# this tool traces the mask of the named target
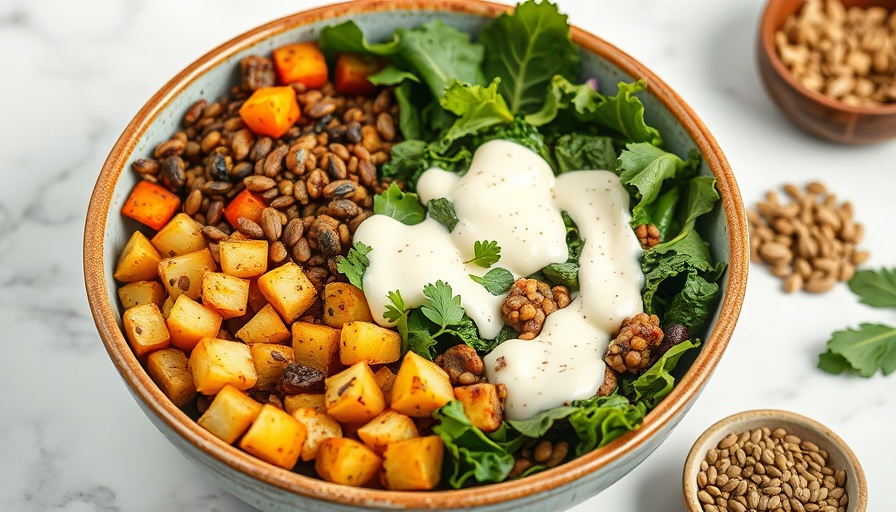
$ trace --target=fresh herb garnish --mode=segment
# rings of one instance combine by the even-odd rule
[[[498,245],[496,241],[476,241],[474,244],[474,257],[463,263],[472,263],[484,268],[488,268],[500,259],[500,253],[501,249]]]
[[[896,308],[896,268],[888,269],[883,268],[877,271],[869,270],[858,270],[849,282],[849,287],[855,294],[859,296],[861,302],[874,307],[889,307]]]
[[[496,296],[506,294],[514,282],[514,278],[511,272],[501,267],[497,267],[488,271],[485,275],[481,277],[471,274],[468,276],[475,281],[484,286],[489,293]]]
[[[442,224],[450,231],[452,231],[459,221],[452,202],[446,198],[437,198],[429,201],[428,206],[428,212],[430,217]]]
[[[444,334],[452,332],[451,326],[459,324],[464,320],[465,312],[459,295],[454,295],[450,285],[440,280],[435,283],[424,285],[423,294],[426,298],[419,308],[411,310],[407,309],[403,299],[398,291],[388,293],[391,304],[387,305],[384,317],[391,322],[395,323],[403,342],[403,352],[410,350],[431,360],[434,356],[434,349],[437,343],[437,339]],[[435,328],[435,333],[431,331],[425,320],[431,321]]]
[[[422,222],[425,218],[426,210],[420,202],[416,194],[403,191],[393,182],[386,191],[381,194],[375,195],[373,201],[373,213],[386,215],[399,221],[407,225],[413,225]]]
[[[362,281],[363,275],[370,263],[367,254],[373,249],[361,242],[355,242],[348,252],[346,256],[339,256],[337,259],[337,270],[341,273],[346,276],[350,283],[360,289],[363,289]]]

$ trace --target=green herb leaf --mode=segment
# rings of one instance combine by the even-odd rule
[[[828,352],[822,355],[819,362],[819,367],[825,371],[838,370],[842,371],[844,361],[854,370],[864,377],[870,377],[879,369],[885,376],[896,371],[896,328],[887,325],[863,323],[858,330],[850,329],[833,333],[832,337],[827,343]]]
[[[406,353],[408,349],[407,345],[409,332],[408,324],[407,309],[399,291],[388,292],[388,297],[391,303],[386,305],[386,310],[383,314],[384,318],[390,322],[394,322],[402,340],[402,354]]]
[[[715,186],[716,182],[714,178],[706,176],[696,176],[687,180],[684,186],[684,202],[680,207],[681,212],[676,214],[673,220],[677,220],[679,233],[672,239],[664,239],[661,245],[667,246],[684,237],[694,228],[697,218],[702,215],[711,211],[720,198]]]
[[[409,188],[413,190],[420,175],[428,169],[435,167],[451,172],[457,172],[466,171],[472,158],[472,152],[465,147],[453,148],[444,151],[437,148],[437,143],[430,144],[421,140],[409,140],[397,144],[392,147],[389,161],[382,165],[382,172],[384,177],[404,180]]]
[[[399,50],[398,39],[394,36],[391,42],[376,44],[369,44],[358,26],[351,20],[338,25],[325,27],[321,30],[318,42],[320,48],[329,61],[336,58],[337,54],[345,52],[372,54],[382,56],[394,56]]]
[[[366,255],[373,249],[361,242],[355,242],[352,248],[350,248],[346,256],[339,256],[337,259],[337,270],[341,273],[346,276],[350,283],[359,289],[363,289],[362,281],[363,275],[370,263]]]
[[[496,296],[506,294],[514,282],[514,278],[511,272],[501,267],[497,267],[488,271],[485,275],[481,277],[471,274],[468,276],[476,282],[484,286],[489,293]]]
[[[579,410],[578,407],[568,406],[558,406],[538,414],[527,420],[507,420],[506,422],[515,430],[524,436],[534,439],[538,439],[545,435],[556,422],[566,418],[573,413]]]
[[[412,98],[415,86],[411,81],[405,80],[396,87],[393,92],[397,103],[399,107],[399,127],[403,138],[410,139],[417,139],[423,137],[423,128],[419,110],[417,108]]]
[[[412,351],[430,360],[436,356],[436,348],[438,344],[436,337],[442,334],[445,330],[440,330],[429,321],[423,313],[421,308],[417,308],[410,311],[408,315],[408,350]],[[434,337],[432,332],[434,326],[438,332]]]
[[[552,284],[565,286],[571,290],[577,290],[579,286],[578,281],[579,264],[574,262],[567,262],[565,263],[557,263],[546,266],[542,270],[545,276]]]
[[[440,436],[444,443],[446,454],[446,466],[449,470],[448,483],[454,488],[461,488],[470,478],[480,483],[500,482],[506,479],[515,462],[512,451],[507,450],[472,424],[464,413],[462,404],[458,401],[452,401],[433,412],[433,416],[438,422],[432,429],[433,433]]]
[[[575,133],[561,136],[552,144],[554,156],[560,173],[575,170],[615,170],[617,155],[610,137]]]
[[[386,215],[395,219],[407,225],[412,225],[420,223],[425,219],[426,211],[416,194],[404,192],[393,182],[387,190],[381,194],[375,195],[373,202],[373,213]]]
[[[589,84],[575,84],[561,76],[554,76],[550,83],[541,109],[526,116],[524,120],[535,126],[544,126],[554,122],[559,117],[563,117],[557,124],[569,125],[573,121],[590,121],[599,105],[606,101],[606,97],[600,94]]]
[[[452,203],[448,198],[437,198],[429,201],[428,206],[428,212],[430,217],[442,224],[451,232],[459,221]]]
[[[474,244],[474,257],[464,263],[473,263],[484,268],[488,268],[500,259],[500,253],[501,249],[498,245],[496,241],[476,241]]]
[[[462,342],[477,351],[480,355],[484,355],[490,352],[501,340],[497,339],[493,340],[489,340],[482,338],[475,323],[466,313],[460,322],[452,326],[447,332],[449,333],[460,342]]]
[[[871,270],[858,270],[848,283],[851,290],[860,297],[861,302],[874,307],[896,307],[896,268],[888,269],[883,268],[877,271]]]
[[[830,351],[820,354],[819,359],[818,368],[828,373],[835,374],[839,374],[852,369],[852,368],[848,360],[840,354],[836,354]]]
[[[497,90],[500,80],[496,79],[487,87],[462,83],[455,81],[446,91],[440,102],[443,108],[459,116],[443,138],[442,144],[447,145],[454,141],[463,137],[483,130],[492,126],[510,123],[515,118],[509,110],[503,97],[498,94]]]
[[[398,39],[398,51],[403,59],[412,65],[435,98],[441,98],[449,84],[456,80],[466,83],[481,84],[485,82],[480,66],[482,62],[484,49],[482,45],[471,41],[470,35],[446,24],[440,20],[435,20],[413,29],[400,28],[395,32]]]
[[[368,79],[373,85],[382,86],[398,85],[406,81],[420,83],[420,80],[416,74],[403,70],[393,65],[389,65],[378,72],[368,77]]]
[[[655,363],[649,369],[632,381],[623,381],[619,391],[633,402],[640,402],[645,404],[648,410],[654,407],[673,390],[675,380],[671,373],[684,353],[700,346],[699,340],[689,340],[674,345]]]
[[[420,308],[422,313],[431,321],[442,328],[459,323],[463,319],[464,313],[464,309],[461,304],[461,298],[459,295],[455,296],[449,284],[443,281],[439,280],[435,283],[431,283],[424,286],[423,293],[429,300],[424,303]]]

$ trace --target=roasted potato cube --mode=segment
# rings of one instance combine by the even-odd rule
[[[357,430],[358,437],[378,454],[382,455],[388,445],[395,442],[420,436],[413,420],[409,417],[389,409],[387,409]]]
[[[182,407],[195,398],[196,390],[188,364],[188,360],[184,352],[175,348],[166,348],[150,353],[147,359],[147,372],[163,393],[176,407]]]
[[[429,490],[435,488],[440,479],[444,452],[443,440],[438,436],[433,435],[400,441],[390,444],[386,449],[383,456],[384,482],[387,488],[391,490]]]
[[[149,239],[139,231],[134,231],[118,258],[114,278],[121,282],[129,282],[151,280],[158,278],[158,265],[162,258]]]
[[[326,285],[323,292],[323,319],[326,324],[336,328],[341,328],[345,323],[356,321],[372,322],[373,320],[368,303],[362,290],[348,283],[333,282]]]
[[[267,462],[286,469],[291,469],[296,463],[301,453],[306,436],[306,429],[304,425],[283,410],[266,403],[257,417],[239,443],[239,447],[245,451]]]
[[[169,347],[170,335],[166,325],[165,320],[155,303],[151,303],[127,309],[123,315],[124,331],[134,353],[139,358],[151,352]]]
[[[386,404],[391,404],[392,398],[392,391],[395,375],[388,367],[383,366],[374,373],[374,377],[378,385],[383,393]]]
[[[491,432],[497,430],[502,423],[503,419],[502,409],[496,386],[489,383],[480,383],[466,386],[454,387],[454,397],[462,403],[465,414],[475,426],[484,432]]]
[[[223,272],[236,277],[244,278],[259,277],[267,271],[268,255],[269,248],[267,240],[239,240],[233,238],[219,243],[219,253],[221,265]]]
[[[168,329],[171,334],[171,344],[175,347],[185,351],[191,351],[201,339],[216,337],[221,327],[222,317],[218,312],[195,301],[185,294],[181,294],[175,301],[169,312],[166,320]]]
[[[232,444],[245,432],[258,416],[262,409],[262,405],[241,391],[230,385],[225,385],[217,394],[203,415],[197,420],[198,424],[228,444]]]
[[[309,407],[303,407],[293,411],[292,416],[305,425],[307,432],[307,436],[302,449],[301,460],[308,461],[315,459],[318,453],[320,443],[326,439],[342,437],[342,430],[340,424],[332,417],[325,413]]]
[[[206,248],[208,244],[202,233],[202,225],[185,213],[177,213],[151,240],[153,245],[163,257],[171,257],[185,254]]]
[[[398,332],[380,326],[370,322],[352,321],[343,325],[340,336],[340,359],[343,364],[350,365],[362,360],[370,364],[385,364],[397,361],[401,356],[401,338]]]
[[[235,333],[236,337],[247,343],[280,343],[290,338],[290,331],[270,304],[267,304],[259,311]]]
[[[194,300],[199,300],[202,290],[202,278],[205,271],[216,271],[216,264],[207,248],[198,251],[161,260],[158,265],[158,274],[169,295],[175,299],[182,293]]]
[[[273,344],[252,344],[250,349],[257,375],[257,379],[255,388],[262,391],[273,391],[276,387],[279,381],[281,373],[286,366],[294,361],[294,355],[291,347]]]
[[[362,361],[341,372],[326,379],[326,401],[327,413],[342,422],[364,422],[371,419],[384,410],[385,404],[382,392],[377,385],[372,372],[366,362]]]
[[[285,322],[293,322],[313,304],[317,297],[317,293],[311,282],[296,263],[288,263],[266,273],[258,278],[258,285],[261,292],[277,311]]]
[[[413,352],[409,351],[404,358],[393,383],[391,407],[395,410],[412,417],[427,417],[436,409],[454,399],[454,393],[447,374],[443,369]]]
[[[161,309],[167,296],[165,289],[159,282],[145,280],[132,282],[121,286],[118,290],[118,296],[124,308],[127,309],[136,306],[152,303],[156,304]]]
[[[376,476],[381,467],[382,459],[368,447],[361,443],[352,439],[335,437],[324,440],[320,443],[315,464],[315,469],[320,477],[329,482],[358,487],[365,485]]]
[[[240,317],[246,313],[248,300],[249,281],[223,273],[215,272],[204,272],[202,280],[202,303],[216,310],[226,319]]]
[[[283,405],[285,410],[291,414],[301,408],[311,408],[325,413],[326,411],[325,395],[321,393],[322,394],[307,394],[287,395],[283,397]]]
[[[292,344],[297,361],[320,370],[329,375],[330,366],[339,348],[340,330],[323,325],[303,322],[295,322],[292,326]]]
[[[189,364],[197,391],[207,395],[217,394],[225,385],[230,384],[240,390],[245,390],[254,386],[257,380],[257,376],[249,347],[243,343],[214,338],[203,338],[195,347],[190,355]]]

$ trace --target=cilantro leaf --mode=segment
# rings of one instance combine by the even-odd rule
[[[844,363],[864,377],[870,377],[879,369],[885,376],[896,371],[896,328],[887,325],[863,323],[858,330],[851,329],[835,332],[827,343],[828,352],[820,356],[819,368],[832,373],[839,373],[845,369]]]
[[[373,205],[374,213],[386,215],[395,219],[407,225],[413,225],[422,222],[425,218],[426,210],[420,202],[418,196],[413,193],[404,192],[393,182],[388,189],[381,194],[374,196]]]
[[[896,307],[896,268],[888,269],[883,268],[878,271],[868,270],[859,270],[850,280],[848,284],[851,290],[860,297],[861,302],[874,307]]]
[[[350,283],[360,289],[363,289],[362,282],[363,275],[370,263],[366,255],[373,249],[361,242],[355,242],[352,248],[350,248],[346,256],[339,256],[337,259],[337,270],[348,278]]]
[[[501,249],[498,245],[496,241],[476,241],[474,244],[474,257],[464,263],[473,263],[484,268],[488,268],[500,259],[500,253]]]
[[[442,224],[450,231],[452,231],[459,221],[452,202],[446,198],[437,198],[429,201],[428,206],[428,212],[430,217]]]
[[[514,278],[511,272],[501,267],[497,267],[488,271],[485,275],[481,277],[471,274],[468,276],[476,282],[484,286],[489,293],[496,296],[506,294],[514,282]]]
[[[386,310],[383,314],[384,318],[390,322],[394,322],[402,340],[402,347],[401,351],[403,355],[407,350],[408,330],[408,318],[405,304],[400,294],[399,290],[387,293],[391,303],[386,306]]]
[[[459,295],[455,296],[449,284],[443,281],[439,280],[434,284],[431,283],[424,286],[423,293],[429,300],[422,305],[420,309],[426,317],[437,325],[443,330],[448,326],[459,323],[463,319],[464,313],[464,309],[461,304],[461,298]]]

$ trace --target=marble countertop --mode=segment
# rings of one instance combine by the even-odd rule
[[[0,3],[0,204],[0,319],[3,341],[0,390],[0,510],[125,511],[189,510],[246,511],[250,508],[214,485],[170,444],[137,407],[103,349],[90,314],[83,285],[81,247],[84,218],[94,181],[110,148],[133,114],[170,77],[212,47],[258,24],[325,1],[147,0],[6,0]],[[835,145],[812,138],[789,124],[768,99],[757,76],[754,47],[763,0],[630,0],[624,1],[558,0],[573,22],[607,39],[648,66],[677,91],[703,119],[727,155],[748,206],[756,202],[768,188],[820,179],[842,198],[851,200],[867,234],[864,247],[872,253],[867,267],[895,266],[896,142],[860,147]],[[721,363],[699,400],[666,442],[639,467],[608,490],[574,510],[681,511],[681,467],[691,445],[705,428],[726,415],[753,408],[781,408],[807,415],[829,426],[851,445],[867,472],[871,512],[893,509],[884,492],[896,476],[896,376],[865,378],[825,375],[814,366],[831,332],[866,321],[896,322],[896,312],[876,310],[858,303],[843,284],[821,296],[783,294],[779,281],[758,265],[752,269],[740,322]]]

